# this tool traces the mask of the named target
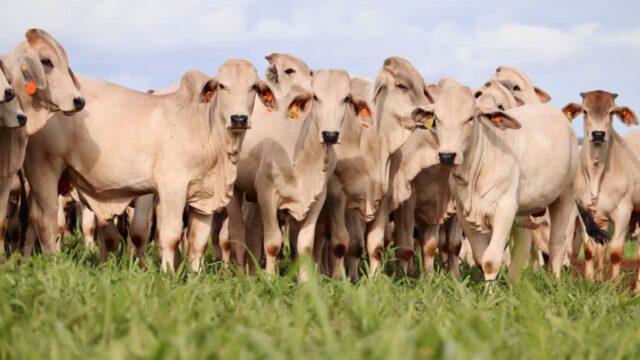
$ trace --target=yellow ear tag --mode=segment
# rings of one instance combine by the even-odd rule
[[[298,119],[300,115],[300,109],[298,106],[294,106],[290,108],[288,112],[288,116],[293,119]]]
[[[569,112],[565,113],[565,115],[569,121],[570,122],[572,122],[574,118],[573,115],[573,113],[572,112]]]
[[[30,80],[26,85],[26,90],[27,94],[32,95],[34,95],[36,92],[37,88],[35,82],[36,81]]]
[[[425,119],[425,120],[423,124],[423,128],[427,129],[431,129],[433,125],[435,120],[435,116],[431,115]]]
[[[27,72],[29,69],[29,67],[25,64],[24,63],[21,67],[21,71],[23,72]]]

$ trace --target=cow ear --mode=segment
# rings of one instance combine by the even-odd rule
[[[6,66],[0,58],[0,70],[3,73],[9,84],[12,84],[13,80],[12,75],[8,70]]]
[[[536,86],[534,86],[534,90],[536,94],[542,103],[548,103],[551,99],[550,95],[538,87]]]
[[[71,68],[68,68],[68,71],[71,78],[77,90],[81,90],[81,87],[79,82],[73,71],[72,72]]]
[[[568,104],[562,108],[562,111],[570,122],[572,122],[575,117],[582,111],[582,106],[576,103],[570,103]]]
[[[36,88],[42,90],[47,88],[47,82],[43,66],[42,65],[39,60],[34,57],[35,56],[29,54],[24,56],[21,60],[20,65],[20,69],[24,79],[25,85],[30,88],[28,91],[32,96],[31,87],[35,87],[33,89],[34,92]]]
[[[273,92],[271,88],[263,81],[259,81],[256,85],[256,91],[261,101],[267,109],[276,110],[277,108],[277,101]]]
[[[490,121],[490,123],[502,130],[509,129],[517,129],[521,128],[521,124],[513,117],[505,112],[501,111],[494,111],[480,114],[481,117],[486,119]]]
[[[383,71],[376,79],[374,86],[373,104],[377,103],[378,98],[382,91],[388,86],[389,80],[390,75],[385,71]]]
[[[425,95],[431,104],[435,103],[440,94],[440,89],[437,85],[433,84],[427,84],[429,85],[425,85],[425,87],[424,91]]]
[[[218,82],[217,78],[212,78],[205,83],[200,93],[200,102],[205,103],[211,102],[215,94],[218,87]]]
[[[639,125],[639,124],[637,116],[634,111],[629,108],[625,106],[619,106],[614,109],[613,112],[616,116],[628,126],[635,125]]]
[[[433,105],[430,104],[423,109],[420,109],[421,113],[420,112],[420,117],[421,127],[425,129],[435,129],[435,123],[436,119],[434,110]]]
[[[366,101],[360,99],[356,99],[352,98],[350,102],[352,108],[356,116],[360,120],[360,124],[364,127],[368,128],[372,126],[373,124],[372,114],[371,110]]]
[[[525,104],[525,102],[521,99],[518,97],[514,96],[515,102],[516,100],[516,105],[519,106],[524,106]]]
[[[295,120],[300,118],[301,113],[304,113],[308,108],[311,101],[311,95],[307,93],[300,95],[296,96],[290,103],[287,109],[287,116],[290,118]]]

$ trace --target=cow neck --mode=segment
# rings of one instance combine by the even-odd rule
[[[379,150],[381,141],[379,134],[375,128],[366,129],[362,126],[351,111],[345,114],[340,136],[341,138],[340,144],[335,148],[338,156],[338,163],[335,171],[341,181],[349,180],[349,174],[363,174],[368,173],[366,168],[369,164],[373,164],[379,160],[380,154],[375,150]]]
[[[580,154],[581,159],[580,164],[580,172],[585,179],[589,189],[590,200],[588,205],[590,209],[595,209],[602,184],[606,176],[620,176],[620,174],[626,174],[631,173],[634,179],[640,177],[640,165],[637,159],[622,137],[612,129],[611,140],[603,144],[597,145],[590,141],[586,141],[583,145]],[[622,167],[616,160],[625,162]]]
[[[474,122],[472,136],[471,145],[463,152],[463,164],[453,167],[451,172],[450,183],[451,187],[462,206],[463,215],[466,219],[476,231],[483,232],[487,230],[486,216],[484,216],[485,209],[477,203],[487,193],[478,194],[477,186],[480,175],[483,168],[491,165],[486,152],[488,146],[491,146],[489,136],[498,136],[486,127],[488,126],[478,119]],[[477,195],[481,197],[476,199]]]
[[[384,101],[380,101],[376,106],[376,112],[377,116],[376,123],[379,127],[379,132],[382,137],[383,150],[387,153],[387,159],[404,144],[413,131],[404,128],[397,124],[393,114],[390,114],[384,104],[387,100],[386,95]]]

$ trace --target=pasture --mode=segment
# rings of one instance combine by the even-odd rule
[[[263,272],[254,277],[234,273],[211,261],[203,273],[196,275],[181,267],[177,276],[160,272],[156,247],[146,257],[148,269],[143,271],[125,257],[100,263],[96,251],[85,250],[77,235],[68,244],[59,258],[36,255],[26,263],[15,255],[0,266],[0,358],[310,358],[562,358],[637,358],[640,354],[640,300],[628,288],[633,275],[626,272],[622,278],[604,283],[587,282],[566,272],[558,281],[547,272],[525,272],[524,279],[517,285],[507,285],[502,274],[492,293],[487,292],[479,269],[463,266],[460,281],[443,271],[426,278],[414,279],[383,275],[375,279],[364,278],[355,284],[315,276],[306,284],[299,284],[295,279],[297,264],[281,263],[281,276],[269,279]],[[633,249],[628,247],[626,257],[633,257]]]

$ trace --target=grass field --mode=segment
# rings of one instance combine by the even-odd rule
[[[624,280],[602,284],[589,283],[568,274],[558,281],[543,273],[526,273],[522,283],[511,286],[500,280],[492,293],[485,293],[479,270],[464,268],[462,281],[441,273],[426,279],[406,279],[384,276],[354,284],[317,277],[305,285],[294,281],[295,265],[290,265],[282,276],[273,279],[232,274],[215,263],[199,276],[181,270],[177,276],[158,272],[157,263],[151,260],[147,272],[126,259],[98,264],[96,253],[82,249],[77,240],[66,247],[63,255],[57,258],[36,256],[22,266],[17,256],[0,265],[0,358],[26,359],[31,358],[280,358],[472,358],[640,358],[640,297],[633,296]]]

